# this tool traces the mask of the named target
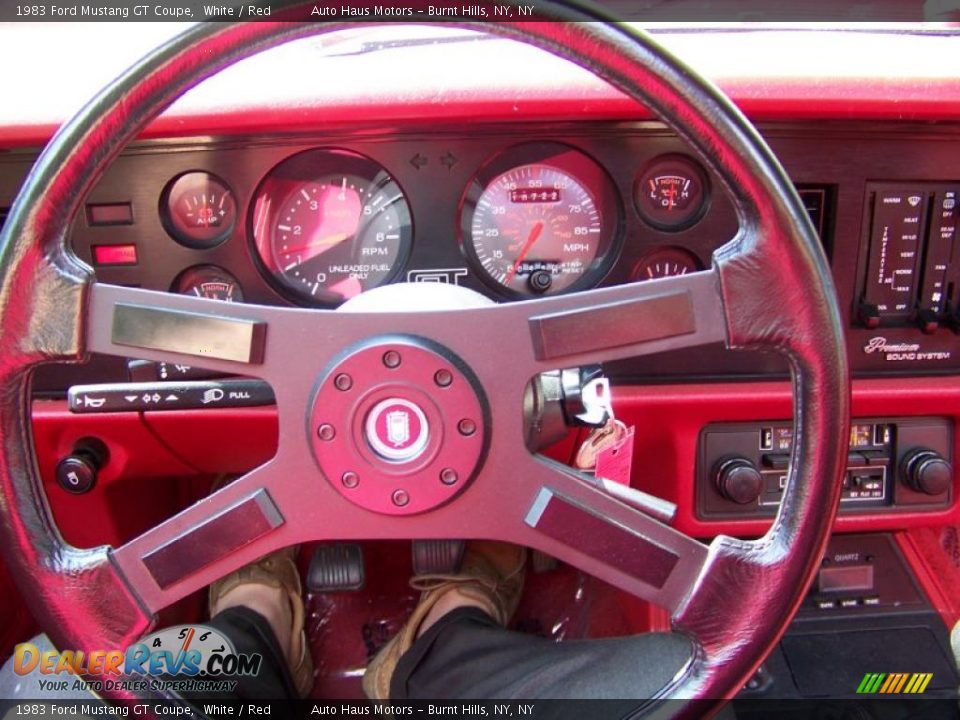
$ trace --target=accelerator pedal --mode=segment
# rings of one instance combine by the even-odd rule
[[[534,573],[541,574],[551,572],[555,570],[559,567],[559,562],[556,558],[538,550],[531,551],[531,566]]]
[[[413,540],[412,545],[412,561],[414,574],[418,575],[429,574],[452,574],[459,571],[465,548],[465,540]]]
[[[307,587],[310,592],[317,593],[352,591],[361,589],[365,583],[365,567],[362,547],[354,543],[335,543],[317,546],[311,559],[307,576]]]

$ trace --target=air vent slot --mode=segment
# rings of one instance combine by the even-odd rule
[[[834,187],[827,185],[797,185],[797,191],[809,215],[814,227],[817,231],[826,252],[829,257],[832,253],[833,198],[834,194]]]

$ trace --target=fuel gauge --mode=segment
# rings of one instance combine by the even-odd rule
[[[243,302],[243,293],[238,281],[229,272],[215,265],[198,265],[187,269],[174,281],[173,291],[180,294],[194,295],[198,297],[229,302]]]
[[[233,193],[223,181],[210,173],[198,171],[181,175],[168,184],[161,197],[161,216],[165,227],[172,237],[185,246],[197,249],[208,249],[225,240],[232,231],[236,221],[237,209]]]
[[[691,159],[680,155],[668,155],[654,159],[639,176],[634,187],[634,199],[638,212],[647,223],[660,230],[677,231],[690,227],[701,218],[706,208],[708,192],[707,179],[700,165]]]

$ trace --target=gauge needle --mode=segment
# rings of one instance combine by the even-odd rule
[[[504,284],[509,284],[517,272],[520,265],[526,257],[532,247],[542,233],[544,226],[544,221],[540,219],[533,227],[527,239],[509,270],[505,279]]]
[[[300,253],[306,250],[313,250],[319,248],[324,248],[339,244],[345,240],[349,235],[345,233],[334,234],[315,238],[303,244],[287,248],[284,252],[288,254],[293,254]],[[317,254],[321,254],[322,250],[316,253],[312,253],[307,257],[312,257]]]

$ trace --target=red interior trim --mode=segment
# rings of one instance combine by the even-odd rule
[[[54,513],[67,539],[76,544],[118,542],[136,524],[130,514],[143,516],[147,510],[135,492],[156,492],[172,484],[171,478],[209,476],[222,472],[239,473],[265,462],[275,453],[277,435],[276,416],[271,408],[131,414],[75,415],[60,401],[43,401],[34,403],[34,430],[41,473],[45,480]],[[763,534],[770,520],[701,520],[695,515],[694,488],[697,441],[701,427],[712,422],[786,419],[791,414],[791,392],[787,382],[617,387],[614,394],[618,417],[637,427],[633,485],[679,504],[675,526],[698,537],[711,537],[720,533],[746,536]],[[960,378],[856,380],[853,391],[853,416],[947,416],[960,426]],[[68,495],[54,484],[54,467],[80,437],[98,436],[111,448],[111,460],[101,473],[97,489],[85,496]],[[942,525],[960,521],[957,503],[947,510],[890,514],[874,513],[840,517],[835,528],[843,533]],[[568,463],[575,447],[572,435],[549,454]],[[108,497],[125,498],[128,490],[133,493],[122,506],[125,519],[118,527]],[[954,458],[960,458],[960,433],[955,437]]]
[[[921,83],[906,79],[892,82],[837,80],[815,85],[786,80],[775,82],[743,80],[724,82],[723,87],[739,108],[754,122],[813,120],[849,120],[960,121],[960,90],[956,82],[936,81]],[[616,121],[650,120],[650,112],[611,90],[585,101],[582,97],[542,96],[529,92],[506,101],[501,93],[487,98],[478,92],[469,100],[438,104],[428,99],[410,99],[390,103],[391,126],[422,126],[425,118],[436,124],[515,122]],[[275,134],[280,127],[286,133],[312,133],[362,129],[362,118],[376,106],[378,118],[382,108],[377,97],[367,102],[356,99],[349,105],[330,105],[313,108],[278,105],[227,109],[222,112],[178,112],[166,114],[149,125],[140,140],[202,136],[222,137]],[[45,145],[59,127],[52,123],[37,124],[19,124],[1,128],[0,144],[9,148]]]
[[[957,567],[944,568],[943,564],[946,559],[940,547],[942,528],[917,528],[909,531],[895,534],[895,539],[907,563],[914,573],[928,599],[940,615],[948,630],[960,619],[960,599],[957,595],[958,583]]]
[[[614,390],[615,407],[619,418],[636,426],[636,440],[633,485],[677,503],[679,507],[675,527],[697,537],[711,537],[721,533],[742,536],[760,535],[770,526],[770,520],[701,520],[695,515],[694,486],[698,435],[703,426],[711,422],[776,420],[789,419],[792,408],[790,385],[786,382],[756,382],[756,383],[622,387]],[[955,426],[960,422],[960,378],[931,377],[864,380],[854,381],[852,409],[854,417],[889,416],[945,416],[953,419]],[[958,507],[956,503],[947,510],[890,514],[872,513],[838,517],[835,529],[842,532],[861,532],[947,524],[958,520]],[[960,435],[955,435],[954,457],[960,457]]]
[[[352,53],[350,41],[377,40],[363,29],[356,33],[298,42],[244,61],[198,86],[147,128],[142,138],[208,137],[397,128],[407,125],[545,121],[648,120],[648,111],[581,68],[525,46],[497,40],[402,47],[366,53]],[[960,85],[945,58],[956,56],[960,40],[945,34],[870,32],[823,28],[814,31],[743,29],[730,32],[664,32],[655,37],[692,67],[705,72],[753,121],[841,120],[960,121]],[[18,25],[0,29],[0,61],[32,60],[8,78],[7,97],[32,97],[32,102],[0,105],[0,145],[9,147],[39,146],[48,141],[59,125],[113,77],[149,49],[183,29],[173,24],[120,33],[108,24],[92,24],[80,34],[71,26]],[[290,67],[323,67],[320,76],[307,80]],[[111,53],[87,53],[90,45],[111,47]],[[54,42],[61,55],[37,53]],[[255,87],[256,93],[237,93],[238,87]],[[70,64],[61,63],[62,54],[74,58]],[[37,86],[48,92],[38,97]]]

